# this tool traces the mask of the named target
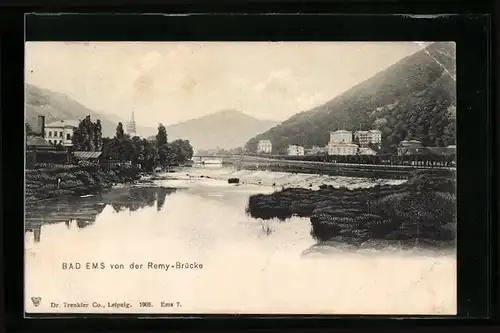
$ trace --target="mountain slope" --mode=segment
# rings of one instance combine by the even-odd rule
[[[181,139],[189,140],[192,146],[197,150],[203,150],[220,148],[221,149],[229,149],[241,147],[252,137],[269,129],[278,123],[274,121],[262,120],[250,116],[238,111],[230,110],[224,110],[199,118],[193,119],[167,127],[168,139],[170,141]]]
[[[37,116],[42,115],[46,117],[46,123],[58,120],[73,120],[85,118],[89,114],[93,121],[100,119],[102,124],[103,136],[111,137],[115,135],[116,127],[119,121],[125,125],[127,121],[118,117],[105,115],[100,114],[87,108],[67,95],[38,87],[30,84],[26,84],[26,121],[33,126],[35,125]],[[142,135],[150,135],[156,132],[155,128],[139,127],[136,130]]]
[[[455,87],[455,43],[437,42],[405,58],[365,81],[355,86],[328,102],[311,110],[299,113],[273,128],[249,140],[246,145],[249,150],[255,151],[258,140],[265,139],[271,140],[276,151],[281,151],[290,144],[299,144],[309,148],[314,145],[325,146],[329,139],[329,132],[342,127],[348,130],[379,128],[383,133],[383,144],[385,149],[393,150],[396,144],[406,138],[420,139],[427,145],[440,145],[453,144],[455,135],[454,116],[456,102]]]

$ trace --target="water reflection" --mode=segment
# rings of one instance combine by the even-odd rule
[[[456,288],[454,281],[455,263],[453,258],[409,258],[405,255],[367,251],[368,253],[336,253],[326,256],[302,255],[304,250],[309,249],[317,243],[310,235],[310,219],[293,216],[284,223],[274,219],[256,219],[244,213],[250,195],[274,191],[271,187],[250,185],[238,186],[217,180],[210,172],[211,179],[182,179],[181,175],[171,175],[177,179],[154,180],[155,184],[165,187],[145,187],[117,188],[96,197],[76,198],[63,203],[59,201],[27,209],[27,224],[38,243],[43,232],[43,241],[35,245],[31,234],[25,240],[25,295],[36,295],[43,289],[47,298],[75,302],[85,301],[126,299],[136,304],[146,299],[158,305],[167,298],[182,301],[182,308],[146,308],[141,311],[162,313],[316,313],[428,313],[435,303],[453,310]],[[160,270],[126,270],[118,272],[89,270],[75,271],[61,270],[61,262],[95,262],[109,263],[155,263],[196,262],[204,265],[203,270],[170,271]],[[62,310],[39,307],[33,311],[60,311]],[[411,297],[424,299],[420,302],[406,302]],[[424,283],[418,283],[422,278],[422,272],[428,272]],[[134,307],[123,311],[134,312],[142,310]],[[215,287],[224,282],[224,292]],[[109,307],[101,312],[117,312]],[[429,287],[439,292],[429,294]],[[91,222],[78,225],[77,220]],[[68,308],[62,311],[70,312],[76,310]],[[97,311],[88,307],[87,312]],[[176,191],[170,187],[183,188]],[[51,223],[60,220],[65,223]],[[28,298],[26,304],[32,306]]]
[[[134,212],[145,207],[153,207],[156,203],[156,208],[158,212],[162,209],[166,201],[166,196],[176,191],[176,188],[156,187],[125,187],[121,188],[116,188],[88,197],[76,197],[45,201],[37,205],[26,207],[25,214],[25,232],[33,232],[35,244],[40,242],[42,226],[46,224],[64,223],[69,230],[74,222],[78,228],[82,229],[92,225],[107,205],[111,205],[116,213],[127,209]]]

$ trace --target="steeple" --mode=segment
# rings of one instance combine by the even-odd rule
[[[136,126],[134,114],[134,111],[132,111],[131,118],[127,126],[127,134],[132,135],[130,136],[135,136],[136,134]]]

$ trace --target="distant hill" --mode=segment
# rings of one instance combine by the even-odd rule
[[[274,151],[281,151],[290,144],[298,144],[308,147],[316,145],[325,146],[329,139],[329,132],[341,128],[352,130],[378,128],[383,132],[383,148],[390,151],[403,139],[419,139],[426,145],[450,145],[455,143],[455,110],[456,100],[455,77],[455,44],[446,42],[436,42],[407,57],[336,97],[328,102],[311,110],[299,113],[280,124],[249,140],[246,145],[249,150],[255,151],[258,140],[265,139],[272,140]]]
[[[90,114],[92,120],[100,119],[102,124],[103,136],[111,137],[115,135],[116,129],[118,122],[122,122],[125,127],[127,120],[118,117],[100,114],[94,111],[89,109],[73,99],[66,95],[58,92],[54,92],[47,89],[40,88],[30,84],[26,84],[26,121],[33,126],[35,125],[37,116],[42,115],[46,117],[46,123],[58,120],[74,120],[81,119]],[[136,129],[142,136],[149,136],[156,132],[157,128],[139,127]]]
[[[229,149],[241,147],[251,138],[256,135],[265,131],[278,124],[278,122],[267,120],[261,120],[245,114],[239,111],[231,110],[224,110],[199,118],[193,119],[180,123],[169,126],[167,126],[168,140],[171,141],[178,139],[182,139],[189,140],[195,150],[224,149]]]

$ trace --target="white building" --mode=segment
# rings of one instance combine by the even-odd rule
[[[379,130],[369,130],[368,133],[368,143],[377,144],[381,143],[382,141],[382,132]]]
[[[361,155],[377,155],[377,152],[374,150],[368,147],[360,147],[358,151],[358,154]]]
[[[367,145],[368,143],[368,131],[356,131],[354,134],[354,136],[355,140],[359,142],[360,145]]]
[[[272,144],[270,140],[261,140],[258,142],[257,149],[257,153],[269,153],[269,155],[272,151]]]
[[[350,143],[334,143],[330,142],[328,146],[328,154],[331,155],[356,155],[358,150],[358,145]]]
[[[289,145],[287,152],[289,156],[303,156],[304,154],[304,149],[302,146],[294,145]]]
[[[377,130],[370,130],[368,131],[356,131],[354,134],[355,139],[357,139],[360,145],[367,145],[371,143],[373,144],[377,144],[381,143],[382,139],[382,135],[381,131]]]
[[[330,140],[328,144],[328,155],[356,155],[358,150],[358,145],[352,143],[352,132],[344,130],[338,130],[334,132],[330,132]]]
[[[343,143],[348,144],[352,143],[352,132],[344,130],[336,130],[338,131],[330,132],[330,143]]]
[[[44,138],[46,140],[50,143],[55,145],[60,144],[64,146],[72,146],[72,139],[74,131],[78,126],[79,122],[78,120],[60,120],[45,125]]]
[[[310,151],[311,154],[314,155],[318,155],[326,153],[328,153],[328,149],[327,145],[326,147],[313,146]]]

